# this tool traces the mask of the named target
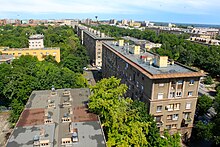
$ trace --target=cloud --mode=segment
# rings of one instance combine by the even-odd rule
[[[4,13],[5,12],[17,12],[40,13],[94,13],[117,14],[137,14],[144,13],[147,11],[152,11],[167,12],[185,14],[210,14],[214,12],[219,12],[218,8],[220,7],[220,3],[216,0],[158,0],[102,0],[66,0],[64,1],[56,0],[5,0],[0,0],[1,5],[0,6],[0,12]]]

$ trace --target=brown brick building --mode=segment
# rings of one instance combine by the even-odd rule
[[[149,113],[153,115],[158,127],[162,133],[167,128],[171,134],[178,131],[185,137],[190,137],[191,133],[198,95],[198,91],[199,81],[202,75],[201,73],[190,68],[175,62],[171,61],[165,56],[158,56],[149,52],[143,51],[137,46],[132,46],[124,44],[124,40],[120,40],[119,43],[110,41],[103,42],[102,51],[102,65],[103,77],[106,78],[114,76],[123,80],[120,81],[128,86],[127,94],[126,95],[130,97],[144,102],[148,105]]]

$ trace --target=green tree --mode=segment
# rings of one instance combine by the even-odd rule
[[[213,132],[212,134],[213,126],[214,126],[213,123],[209,123],[205,124],[201,121],[199,121],[196,125],[195,127],[196,131],[197,138],[199,139],[203,139],[208,141],[212,139],[213,139]]]
[[[213,84],[213,80],[211,76],[207,76],[204,81],[204,84],[210,85]]]
[[[201,117],[203,115],[208,112],[206,111],[211,107],[213,103],[212,99],[208,96],[204,95],[200,96],[198,99],[197,106],[198,112]]]
[[[110,146],[157,146],[161,147],[168,146],[173,146],[180,147],[180,136],[177,134],[171,136],[167,133],[165,138],[160,138],[159,131],[153,118],[147,112],[147,108],[145,104],[139,101],[134,101],[129,98],[125,98],[124,95],[128,87],[124,84],[121,84],[119,79],[112,77],[108,79],[103,79],[96,84],[95,86],[91,87],[92,94],[90,97],[89,110],[99,115],[101,119],[102,125],[106,135],[107,135],[107,145]]]

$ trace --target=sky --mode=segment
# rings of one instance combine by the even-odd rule
[[[6,18],[21,19],[59,19],[66,18],[70,19],[75,18],[82,19],[89,18],[94,19],[97,15],[99,20],[118,19],[116,20],[126,19],[130,19],[142,21],[146,20],[148,21],[169,22],[173,23],[177,22],[182,23],[214,24],[220,24],[220,0],[0,0],[0,19]]]

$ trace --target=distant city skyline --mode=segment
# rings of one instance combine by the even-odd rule
[[[106,0],[96,0],[92,1],[86,0],[82,1],[76,0],[67,0],[63,1],[55,0],[39,0],[35,1],[31,0],[10,0],[6,1],[0,0],[0,19],[6,18],[17,19],[50,19],[75,18],[82,19],[89,18],[94,19],[97,15],[99,20],[115,19],[119,20],[123,19],[144,20],[164,22],[183,23],[213,24],[220,24],[220,19],[219,12],[220,2],[217,0],[152,0],[138,0],[134,1],[128,0],[119,0],[121,1],[113,0],[110,1]]]

